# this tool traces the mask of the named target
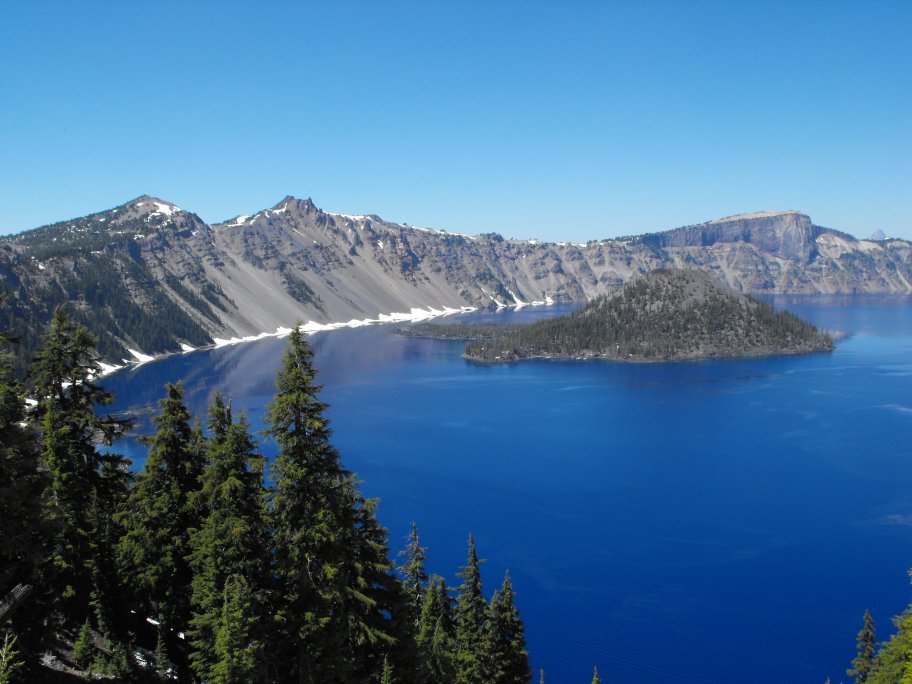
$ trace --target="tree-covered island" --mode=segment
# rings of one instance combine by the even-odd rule
[[[829,335],[786,311],[778,311],[768,303],[737,292],[701,271],[658,269],[631,282],[615,293],[594,299],[570,314],[529,324],[500,325],[428,324],[404,332],[412,336],[467,340],[465,357],[479,362],[498,363],[534,358],[577,359],[606,359],[622,361],[656,361],[832,352],[833,342]]]

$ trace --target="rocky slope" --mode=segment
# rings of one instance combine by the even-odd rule
[[[376,216],[353,216],[323,212],[311,201],[287,197],[270,209],[212,225],[168,202],[145,195],[114,209],[0,239],[0,274],[5,301],[0,316],[0,324],[21,337],[26,354],[35,348],[39,333],[57,302],[69,302],[75,315],[99,337],[102,356],[112,361],[132,358],[128,348],[151,355],[211,343],[215,339],[242,338],[308,321],[320,322],[376,320],[396,312],[553,301],[582,301],[616,289],[633,277],[660,267],[698,267],[742,292],[769,293],[862,292],[912,292],[912,244],[902,240],[857,240],[846,234],[813,225],[808,216],[797,212],[766,212],[743,215],[649,235],[576,244],[505,239],[495,234],[467,236],[387,222]]]

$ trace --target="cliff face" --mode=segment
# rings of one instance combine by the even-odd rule
[[[0,275],[5,299],[0,324],[26,340],[26,350],[34,345],[55,304],[69,301],[78,319],[99,336],[101,353],[109,359],[129,358],[128,348],[154,354],[212,342],[213,338],[245,337],[308,321],[325,322],[371,319],[416,307],[437,309],[554,301],[582,301],[616,289],[637,275],[662,267],[698,267],[739,291],[758,293],[912,292],[912,244],[903,240],[860,241],[842,233],[813,225],[808,216],[795,212],[767,212],[743,215],[630,239],[594,241],[582,245],[506,240],[495,234],[468,236],[386,222],[376,216],[353,216],[323,212],[310,201],[287,197],[270,209],[212,226],[168,202],[145,196],[111,210],[0,239]]]

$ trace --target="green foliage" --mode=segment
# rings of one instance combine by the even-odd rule
[[[217,659],[211,671],[211,677],[207,680],[215,684],[246,684],[257,680],[257,673],[262,667],[264,644],[258,637],[259,628],[257,622],[259,613],[250,587],[246,579],[240,575],[232,574],[225,580],[223,606],[215,637],[215,651]]]
[[[466,564],[458,575],[463,581],[458,590],[455,612],[456,630],[456,684],[484,684],[486,676],[487,605],[483,597],[480,570],[480,561],[477,554],[473,538],[470,534],[468,542],[468,556]]]
[[[16,648],[17,636],[4,632],[2,646],[0,646],[0,684],[9,684],[14,681],[15,672],[22,667],[24,663],[19,658],[19,654]]]
[[[256,452],[256,446],[243,415],[236,423],[232,419],[231,410],[217,393],[209,409],[209,429],[212,436],[207,448],[208,462],[202,476],[202,487],[199,493],[199,503],[205,514],[201,527],[192,532],[190,563],[193,574],[191,599],[192,615],[187,636],[193,650],[190,657],[192,666],[200,679],[214,678],[213,669],[218,661],[215,636],[224,612],[225,585],[230,576],[246,581],[253,597],[250,601],[253,612],[249,618],[260,636],[265,632],[265,612],[255,597],[268,589],[270,569],[270,540],[267,528],[263,476],[264,458]]]
[[[28,418],[7,357],[0,355],[0,473],[10,478],[0,479],[2,577],[5,582],[34,579],[41,592],[21,614],[52,636],[60,624],[81,625],[73,657],[92,672],[124,681],[163,681],[172,677],[170,656],[181,680],[191,679],[188,663],[200,680],[215,682],[287,681],[373,683],[380,681],[452,684],[457,681],[482,682],[498,645],[524,647],[508,579],[489,608],[482,597],[479,563],[472,540],[456,615],[444,580],[427,580],[424,549],[413,524],[400,580],[390,561],[386,530],[377,521],[377,500],[364,498],[332,445],[307,342],[300,330],[293,332],[278,379],[278,393],[269,408],[269,434],[280,444],[272,492],[264,484],[264,464],[244,417],[235,420],[221,395],[214,396],[209,415],[209,439],[190,421],[180,384],[166,386],[143,472],[131,480],[121,457],[97,450],[124,432],[127,423],[95,412],[112,397],[92,381],[95,370],[91,335],[58,310],[33,375],[38,406]],[[138,670],[130,654],[152,615],[161,623],[150,665]],[[7,640],[0,654],[0,676],[9,678],[19,662],[19,643]],[[93,648],[95,633],[104,634],[111,651]],[[23,656],[33,668],[38,649],[28,646]],[[178,631],[186,631],[187,641],[175,639]],[[153,645],[147,641],[137,645],[145,652]],[[497,673],[509,669],[506,656]],[[497,640],[488,625],[499,627]],[[528,681],[501,677],[492,681]]]
[[[601,683],[601,679],[598,672],[598,668],[596,667],[595,666],[592,682],[591,684],[599,684]]]
[[[162,631],[158,630],[157,634],[153,665],[156,673],[160,681],[166,681],[168,677],[169,662],[168,657],[167,646]]]
[[[408,334],[469,340],[465,350],[466,357],[487,362],[504,362],[533,357],[634,359],[641,360],[827,351],[832,350],[832,340],[813,326],[784,311],[779,312],[766,302],[738,294],[699,271],[656,270],[628,284],[616,294],[597,298],[571,314],[524,325],[424,325]]]
[[[867,609],[864,614],[864,624],[857,637],[857,655],[852,663],[852,667],[847,670],[847,675],[853,677],[856,684],[863,684],[867,681],[874,664],[876,638],[873,620]]]
[[[80,665],[85,667],[94,660],[95,652],[90,623],[87,618],[81,628],[73,648],[73,660]]]
[[[425,595],[416,638],[420,661],[420,671],[424,682],[450,684],[455,681],[455,662],[456,656],[455,623],[452,602],[442,577],[432,577]]]
[[[425,587],[427,586],[428,578],[425,568],[425,559],[426,547],[421,546],[416,523],[412,522],[408,537],[406,549],[401,554],[405,556],[405,563],[399,566],[399,572],[403,577],[406,591],[415,616],[415,620],[417,625],[424,599]]]
[[[48,482],[42,468],[37,433],[25,424],[26,411],[20,385],[13,378],[12,355],[3,348],[0,352],[0,588],[9,588],[21,582],[35,584],[41,560],[47,553],[47,527],[43,524],[42,503]],[[9,339],[0,332],[0,345],[8,345]]]
[[[129,479],[127,464],[120,455],[97,450],[97,443],[108,446],[128,428],[130,422],[113,417],[96,415],[96,408],[111,403],[114,397],[92,381],[99,371],[94,356],[94,339],[87,330],[71,321],[61,307],[55,311],[49,334],[33,365],[33,382],[38,404],[31,417],[32,424],[39,429],[44,462],[50,481],[50,491],[45,503],[45,516],[52,528],[50,571],[60,589],[57,597],[63,617],[72,624],[81,624],[88,615],[90,598],[94,595],[99,601],[109,587],[98,582],[109,549],[102,548],[94,535],[97,531],[98,515],[109,515],[118,490],[122,491]]]
[[[318,681],[334,677],[354,682],[366,680],[379,670],[375,645],[393,643],[387,611],[394,601],[394,580],[386,552],[386,532],[377,524],[374,512],[376,503],[359,496],[351,474],[342,467],[337,452],[329,442],[330,429],[323,415],[326,405],[317,398],[320,388],[315,382],[312,353],[303,333],[297,327],[291,334],[277,379],[277,393],[267,412],[268,433],[280,446],[273,470],[275,481],[272,512],[279,602],[276,618],[284,633],[283,644],[295,646],[283,660],[287,669],[282,676]]]
[[[393,675],[393,668],[388,659],[388,657],[384,657],[383,662],[383,667],[380,679],[380,684],[394,684],[396,680]]]
[[[485,647],[488,668],[487,681],[493,684],[524,684],[533,678],[529,664],[524,634],[524,626],[514,603],[514,595],[510,578],[507,572],[500,590],[494,594],[488,608],[488,629]]]
[[[196,494],[200,488],[205,456],[199,435],[190,427],[190,416],[183,402],[183,387],[178,384],[166,386],[166,397],[160,401],[161,414],[155,418],[156,432],[151,442],[143,473],[138,475],[123,511],[117,516],[125,531],[119,543],[118,554],[122,570],[136,588],[142,611],[147,615],[154,614],[169,630],[186,631],[190,617],[190,598],[192,573],[188,559],[191,551],[189,530],[199,528],[200,514]]]

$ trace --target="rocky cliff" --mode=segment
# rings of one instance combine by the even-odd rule
[[[247,337],[308,321],[319,323],[374,320],[420,308],[437,310],[555,301],[582,301],[618,288],[631,278],[659,267],[698,267],[743,293],[912,292],[912,244],[902,240],[857,240],[844,233],[814,225],[808,216],[794,211],[747,214],[639,237],[574,244],[505,239],[495,234],[469,236],[385,221],[378,217],[325,213],[311,201],[287,197],[270,209],[212,225],[168,202],[145,196],[110,210],[0,239],[0,275],[5,298],[0,323],[23,339],[26,352],[32,349],[55,304],[68,301],[75,316],[99,336],[101,353],[109,360],[131,359],[130,349],[149,355],[207,344],[214,340]]]

